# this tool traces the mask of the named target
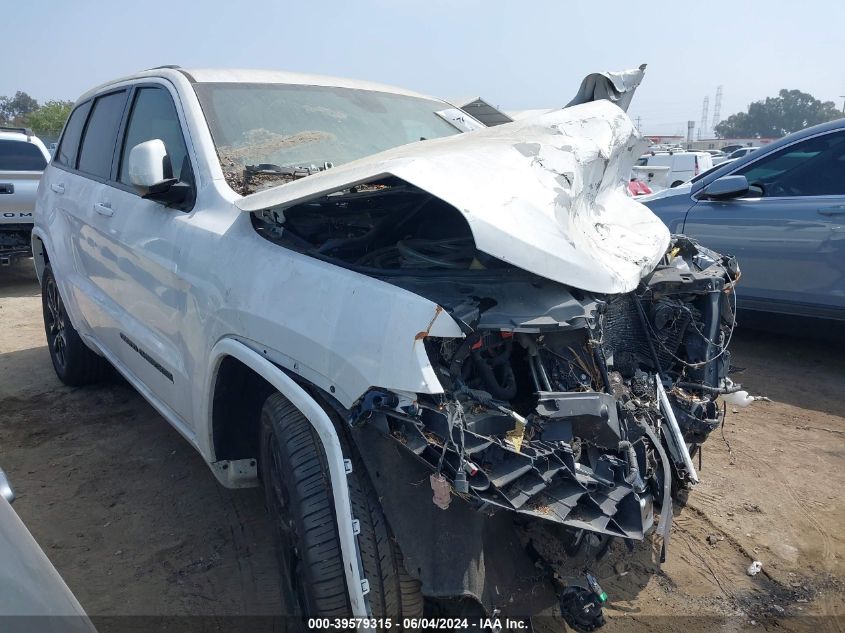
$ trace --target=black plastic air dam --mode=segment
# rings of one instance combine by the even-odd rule
[[[514,429],[514,421],[505,414],[483,415],[473,420],[464,431],[449,427],[446,414],[431,410],[423,411],[421,421],[384,410],[368,422],[417,458],[430,472],[439,468],[448,479],[453,481],[461,464],[457,447],[461,447],[470,467],[468,499],[475,507],[491,507],[571,527],[628,539],[642,540],[653,524],[652,495],[641,483],[628,482],[631,469],[626,459],[607,452],[594,455],[592,467],[577,461],[569,442],[574,434],[589,441],[592,446],[606,446],[615,453],[623,439],[614,396],[594,392],[572,393],[540,392],[537,412],[542,418],[542,427],[535,439],[524,439],[519,449],[495,438]],[[637,470],[645,471],[645,464],[636,464]]]
[[[430,468],[410,458],[398,445],[375,428],[381,421],[374,419],[370,423],[354,428],[352,435],[382,504],[391,529],[401,548],[408,572],[421,581],[424,595],[437,598],[472,596],[490,613],[499,608],[504,615],[519,617],[556,613],[558,602],[554,587],[539,573],[534,561],[518,538],[512,513],[479,511],[459,497],[455,497],[447,510],[441,510],[432,503],[432,491],[428,483]]]

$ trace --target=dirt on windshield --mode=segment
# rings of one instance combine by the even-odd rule
[[[279,151],[307,144],[334,140],[335,136],[329,132],[313,130],[304,131],[291,135],[283,135],[262,128],[251,130],[244,135],[244,141],[236,145],[222,146],[218,148],[218,154],[226,181],[233,190],[244,196],[262,189],[269,184],[274,186],[314,173],[309,167],[273,171],[269,165],[262,169],[252,160],[257,156],[270,156]]]

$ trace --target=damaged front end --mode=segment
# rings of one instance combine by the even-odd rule
[[[480,508],[498,508],[536,519],[625,539],[641,540],[654,524],[655,498],[663,506],[664,534],[668,534],[668,491],[698,481],[690,454],[720,422],[715,397],[727,388],[729,354],[726,348],[734,322],[730,292],[738,274],[735,260],[714,253],[681,236],[675,236],[663,261],[630,294],[603,296],[557,287],[553,293],[541,283],[513,289],[521,304],[532,303],[543,308],[528,318],[517,318],[493,297],[474,296],[447,310],[467,328],[465,339],[425,339],[426,348],[445,391],[439,395],[420,395],[412,401],[381,389],[368,392],[351,414],[351,424],[371,423],[428,467],[437,479],[444,478],[458,495]],[[440,281],[441,292],[451,283]],[[493,296],[510,291],[500,287]]]
[[[515,595],[524,595],[521,607],[532,614],[547,606],[536,590],[537,563],[514,535],[515,527],[541,523],[565,531],[576,544],[587,535],[638,541],[656,529],[668,541],[673,493],[698,481],[692,455],[721,420],[716,398],[731,389],[728,346],[735,322],[733,289],[740,273],[734,258],[713,252],[684,236],[671,236],[653,214],[624,194],[625,178],[641,142],[624,112],[606,102],[581,105],[528,121],[385,153],[371,161],[334,169],[243,199],[237,206],[250,213],[254,229],[270,242],[426,298],[438,306],[431,323],[445,312],[463,336],[440,336],[421,330],[412,341],[384,341],[392,356],[417,355],[438,390],[374,383],[349,406],[341,406],[409,566],[429,596],[472,595],[490,612]]]
[[[284,223],[276,212],[255,213],[253,224],[266,238],[429,298],[460,326],[464,336],[444,338],[420,331],[413,342],[397,341],[392,352],[399,355],[421,344],[443,392],[415,393],[386,386],[371,388],[344,412],[370,473],[382,473],[373,481],[407,560],[430,596],[473,595],[489,610],[501,607],[504,596],[530,592],[536,598],[536,567],[513,536],[514,525],[535,522],[560,526],[576,544],[589,534],[633,541],[642,540],[658,525],[664,558],[671,524],[673,493],[698,481],[691,456],[720,421],[717,395],[735,388],[727,378],[731,358],[727,349],[735,321],[733,287],[740,274],[735,259],[712,252],[684,236],[673,236],[660,262],[629,293],[605,294],[585,291],[518,270],[475,249],[469,229],[447,205],[399,182],[385,182],[358,188],[284,211]],[[523,615],[549,607],[548,599],[521,605]],[[386,203],[401,215],[386,222],[379,209]],[[496,559],[476,568],[493,551]],[[517,576],[503,570],[523,569]]]

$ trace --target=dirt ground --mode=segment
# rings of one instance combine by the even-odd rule
[[[76,390],[62,386],[52,371],[43,333],[39,290],[29,261],[0,271],[0,462],[18,492],[15,508],[90,615],[207,615],[272,614],[278,612],[276,563],[259,491],[227,491],[218,485],[198,454],[132,389],[121,382]],[[716,431],[704,447],[701,482],[691,493],[685,508],[677,508],[667,561],[659,570],[654,543],[642,543],[630,555],[621,543],[592,567],[609,595],[607,631],[654,630],[696,631],[754,629],[794,631],[843,631],[845,624],[845,356],[841,347],[739,328],[733,343],[734,365],[747,369],[734,377],[752,393],[772,398],[743,409],[729,408],[723,435]],[[745,573],[752,560],[762,561],[763,572],[752,578]]]

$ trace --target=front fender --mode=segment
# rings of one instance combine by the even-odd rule
[[[36,227],[32,229],[31,238],[31,246],[36,274],[39,282],[41,284],[44,269],[48,260],[48,254],[51,250],[49,243],[49,239],[42,229]]]
[[[331,483],[335,513],[350,602],[354,616],[367,617],[367,612],[358,564],[357,543],[353,532],[352,511],[346,477],[347,470],[339,438],[333,424],[324,409],[297,383],[278,367],[241,343],[231,338],[225,338],[215,343],[210,356],[210,369],[205,385],[204,413],[198,418],[206,424],[206,429],[197,429],[198,436],[202,435],[207,448],[213,447],[212,426],[210,422],[215,380],[222,361],[227,356],[233,357],[254,371],[290,401],[308,420],[316,431],[324,449]]]

